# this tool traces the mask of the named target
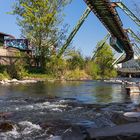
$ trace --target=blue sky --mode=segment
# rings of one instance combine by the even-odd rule
[[[98,41],[99,41],[104,38],[104,37],[107,33],[107,31],[105,28],[96,17],[93,13],[90,13],[90,14],[83,25],[78,32],[73,40],[73,46],[74,46],[78,49],[80,49],[83,55],[86,56],[91,56],[94,49]],[[0,5],[0,22],[0,32],[3,32],[11,34],[17,37],[18,38],[20,38],[20,29],[16,23],[16,16],[6,14],[6,12],[12,11],[11,10],[12,3],[16,0],[1,0]],[[64,11],[65,15],[64,22],[69,24],[70,28],[69,29],[69,34],[70,32],[76,24],[78,20],[86,8],[86,3],[85,5],[84,0],[73,0],[71,4],[66,7]],[[118,11],[124,25],[124,28],[130,28],[134,30],[135,32],[138,31],[138,26],[125,15],[122,11],[118,9]],[[134,1],[138,4],[140,4],[140,1],[138,0],[121,0],[131,9],[133,9],[132,2],[133,1]]]

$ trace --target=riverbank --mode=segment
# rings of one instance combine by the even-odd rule
[[[63,81],[75,81],[90,80],[102,80],[102,78],[100,77],[96,77],[96,78],[88,74],[87,73],[85,70],[76,69],[74,70],[68,70],[65,72],[61,74],[62,73],[57,74],[53,73],[52,75],[50,74],[37,73],[33,73],[23,72],[22,76],[18,76],[21,78],[15,78],[13,79],[27,80],[48,81],[54,81],[58,80]],[[5,73],[0,73],[0,79],[1,81],[5,81],[9,83],[12,83],[8,81],[8,80],[11,80],[10,76],[7,74],[9,73],[3,72]],[[110,80],[103,80],[106,82],[113,82]],[[106,78],[109,79],[111,78]]]
[[[93,79],[87,78],[73,79],[68,79],[60,78],[62,79],[48,78],[42,78],[28,77],[27,79],[27,77],[21,80],[15,79],[8,79],[0,80],[0,84],[4,85],[15,84],[25,84],[32,83],[43,82],[47,81],[48,82],[52,82],[50,83],[59,81],[63,82],[65,81],[66,82],[71,81],[75,82],[73,81],[90,81]],[[115,84],[122,84],[124,83],[120,80],[102,80],[106,83]]]
[[[76,70],[72,71],[67,71],[67,72],[63,74],[58,74],[57,76],[54,72],[54,74],[50,74],[36,73],[26,73],[28,72],[23,73],[23,75],[19,78],[14,77],[14,79],[21,79],[19,80],[23,79],[26,80],[31,79],[35,79],[48,80],[52,79],[57,80],[91,80],[92,78],[90,75],[86,74],[87,73],[83,70]],[[4,72],[6,73],[0,73],[0,80],[11,79],[11,77],[7,74],[9,73]]]
[[[43,82],[47,81],[48,82],[52,82],[50,83],[58,81],[64,82],[65,80],[65,82],[70,81],[74,81],[72,82],[77,81],[90,81],[94,80],[90,77],[74,78],[76,79],[72,78],[67,78],[65,79],[64,77],[58,78],[60,79],[52,77],[49,77],[46,75],[43,76],[36,76],[26,77],[21,80],[15,79],[9,79],[5,78],[2,80],[0,80],[0,84],[4,85],[15,84],[23,84],[32,83]],[[124,80],[112,79],[108,80],[99,80],[97,81],[102,81],[109,84],[123,84],[125,83]],[[128,82],[131,83],[133,82]]]
[[[91,76],[87,75],[84,71],[77,71],[79,72],[75,71],[77,72],[72,73],[74,72],[68,72],[64,75],[59,76],[55,76],[46,74],[27,74],[22,77],[22,79],[19,79],[21,80],[14,78],[15,79],[11,79],[9,76],[2,74],[0,76],[0,84],[15,84],[13,83],[18,84],[33,83],[46,81],[50,82],[61,81],[77,81],[88,80],[92,80]]]
[[[6,80],[2,80],[1,79],[0,84],[4,85],[15,84],[23,84],[32,83],[36,83],[44,80],[42,79],[31,79],[29,80],[25,79],[27,80],[23,80],[11,79],[12,80],[4,79]]]

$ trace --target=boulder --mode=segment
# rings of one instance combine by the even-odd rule
[[[116,113],[112,115],[111,120],[111,121],[117,125],[126,124],[130,123],[137,122],[137,119],[135,118],[129,118],[123,115],[124,114],[118,114]]]
[[[19,81],[16,79],[12,79],[10,82],[14,83]]]
[[[132,118],[140,118],[140,112],[127,112],[123,114],[124,116]]]
[[[132,123],[123,125],[120,125],[112,127],[97,128],[93,128],[87,129],[87,131],[90,137],[90,139],[97,139],[104,138],[104,139],[105,140],[105,138],[109,137],[115,137],[124,136],[122,137],[129,136],[134,136],[132,135],[139,136],[140,134],[140,122],[136,123]],[[107,140],[109,140],[108,138]]]
[[[14,125],[10,122],[1,122],[0,125],[0,132],[5,132],[12,131],[14,129]]]

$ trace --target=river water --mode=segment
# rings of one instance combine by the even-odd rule
[[[26,140],[35,139],[43,140],[52,138],[52,137],[61,135],[65,130],[74,125],[77,125],[83,127],[98,127],[111,126],[115,125],[114,123],[107,121],[98,118],[99,112],[106,112],[110,109],[110,112],[115,111],[123,111],[125,112],[134,107],[134,105],[139,103],[139,96],[135,97],[127,95],[124,91],[121,84],[111,84],[99,81],[81,81],[63,82],[57,81],[59,82],[42,82],[31,84],[26,84],[0,85],[0,122],[7,122],[13,125],[13,130],[6,132],[0,131],[0,140],[22,139]],[[106,119],[111,116],[106,114]],[[8,113],[3,117],[3,113]]]

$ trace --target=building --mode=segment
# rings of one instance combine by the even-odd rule
[[[10,64],[14,61],[15,61],[18,51],[19,53],[20,51],[14,48],[10,47],[6,47],[5,44],[5,38],[15,39],[15,37],[11,35],[0,32],[0,65],[9,65]]]

